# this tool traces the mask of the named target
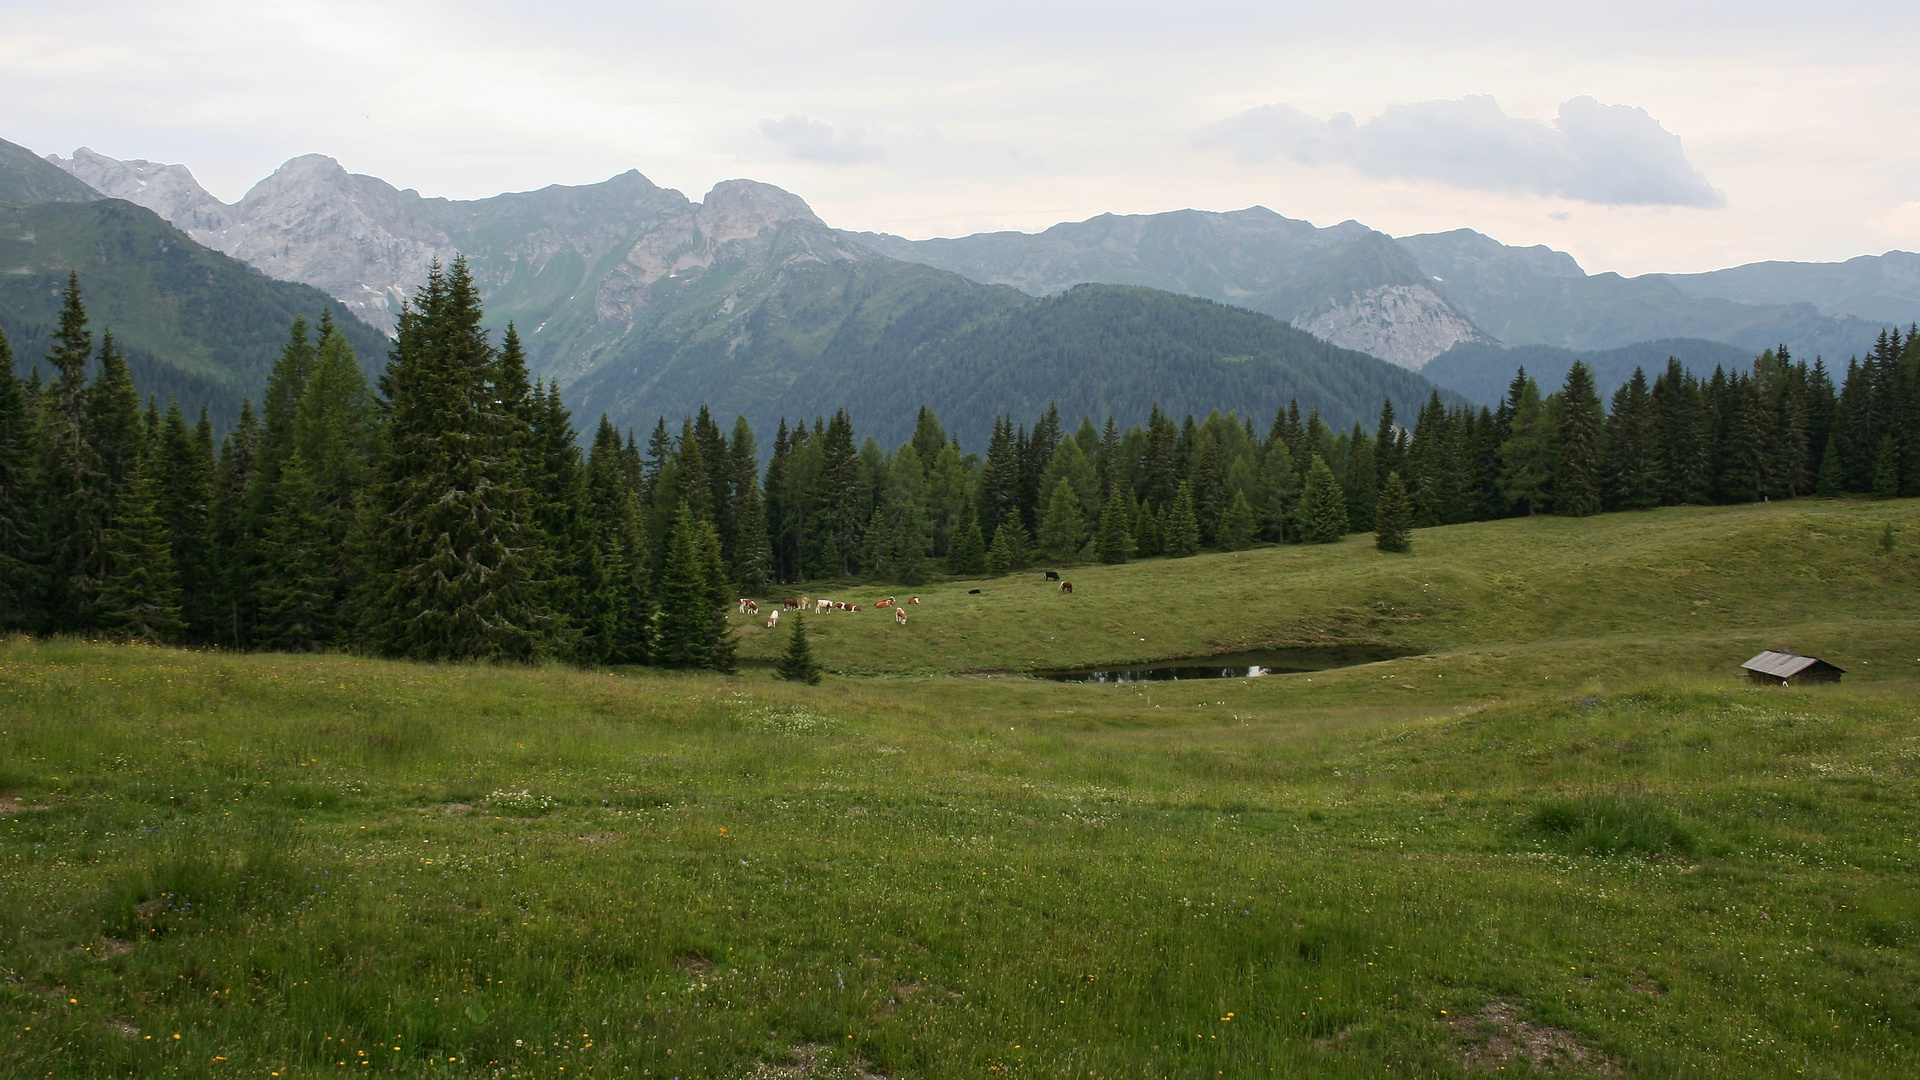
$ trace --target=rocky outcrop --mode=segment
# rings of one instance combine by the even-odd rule
[[[231,209],[204,189],[184,165],[155,163],[142,160],[120,161],[80,146],[70,159],[48,154],[48,160],[108,197],[122,199],[152,210],[178,228],[206,244],[202,236],[214,234],[233,225]]]
[[[1459,342],[1492,343],[1492,339],[1477,329],[1430,288],[1423,285],[1381,285],[1293,321],[1295,326],[1334,344],[1378,357],[1415,372]]]

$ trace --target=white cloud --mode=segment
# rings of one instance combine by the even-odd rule
[[[1889,235],[1908,240],[1920,240],[1920,200],[1903,202],[1872,222],[1875,228]]]
[[[1565,101],[1552,123],[1509,116],[1490,95],[1470,95],[1462,98],[1392,105],[1362,124],[1345,112],[1320,122],[1289,103],[1257,107],[1207,131],[1202,142],[1230,147],[1249,163],[1284,159],[1307,165],[1345,165],[1374,178],[1430,181],[1460,188],[1565,198],[1606,205],[1720,207],[1726,199],[1687,158],[1679,139],[1642,108],[1604,104],[1584,95]]]
[[[763,136],[786,147],[788,153],[794,158],[835,163],[851,163],[869,160],[880,156],[880,149],[867,143],[865,128],[838,129],[822,121],[800,114],[790,114],[779,120],[763,119],[758,127]]]

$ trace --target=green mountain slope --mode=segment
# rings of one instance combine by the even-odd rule
[[[678,417],[706,402],[722,417],[743,413],[763,432],[781,417],[807,418],[847,406],[859,428],[887,443],[906,439],[920,404],[930,405],[968,449],[983,447],[997,413],[1034,417],[1052,401],[1066,417],[1115,415],[1123,423],[1143,420],[1156,400],[1173,415],[1235,409],[1263,428],[1274,412],[1296,398],[1335,425],[1372,424],[1385,397],[1405,415],[1434,391],[1424,378],[1371,357],[1340,349],[1264,315],[1186,296],[1135,287],[1086,285],[1044,300],[891,259],[791,265],[752,310],[736,309],[738,317],[697,321],[725,282],[690,288],[673,315],[685,322],[679,334],[651,334],[570,386],[568,396],[579,415],[607,412],[622,426],[647,427],[658,416]]]
[[[98,200],[104,197],[88,185],[41,158],[28,149],[0,139],[0,204],[28,204],[48,202],[86,202]]]
[[[270,279],[242,263],[201,246],[150,211],[122,200],[101,200],[0,207],[0,325],[14,346],[17,367],[23,372],[44,356],[69,271],[78,271],[95,335],[109,328],[125,347],[140,392],[179,397],[187,408],[208,407],[220,421],[236,415],[243,394],[258,399],[269,368],[296,314],[314,321],[328,309],[370,370],[384,365],[387,340],[317,288]]]

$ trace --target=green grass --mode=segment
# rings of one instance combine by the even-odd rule
[[[1137,1077],[1461,1075],[1481,1061],[1527,1076],[1529,1040],[1577,1049],[1561,1075],[1909,1077],[1920,1060],[1920,890],[1915,876],[1920,504],[1823,503],[1499,523],[1417,532],[1414,557],[1383,556],[1358,542],[1074,571],[1071,598],[1024,578],[927,588],[904,629],[872,611],[808,620],[828,666],[871,674],[796,688],[753,670],[736,677],[416,665],[342,657],[242,656],[16,639],[0,655],[0,1075],[725,1076],[796,1075]],[[1419,646],[1424,656],[1312,674],[1172,684],[1068,685],[1015,676],[929,674],[1177,656],[1274,641]],[[1851,671],[1843,685],[1786,689],[1745,684],[1737,662],[1777,643],[1828,656]],[[779,632],[745,637],[750,655],[777,652]]]

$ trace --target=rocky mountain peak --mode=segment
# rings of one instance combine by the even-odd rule
[[[821,226],[825,224],[800,197],[776,186],[746,179],[722,181],[709,191],[699,210],[700,229],[711,243],[721,243],[727,240],[757,236],[764,228],[795,221]]]
[[[71,159],[48,154],[49,161],[108,197],[126,200],[152,210],[190,235],[220,231],[233,225],[232,209],[204,189],[185,165],[156,163],[138,159],[121,161],[82,147],[75,150]]]

